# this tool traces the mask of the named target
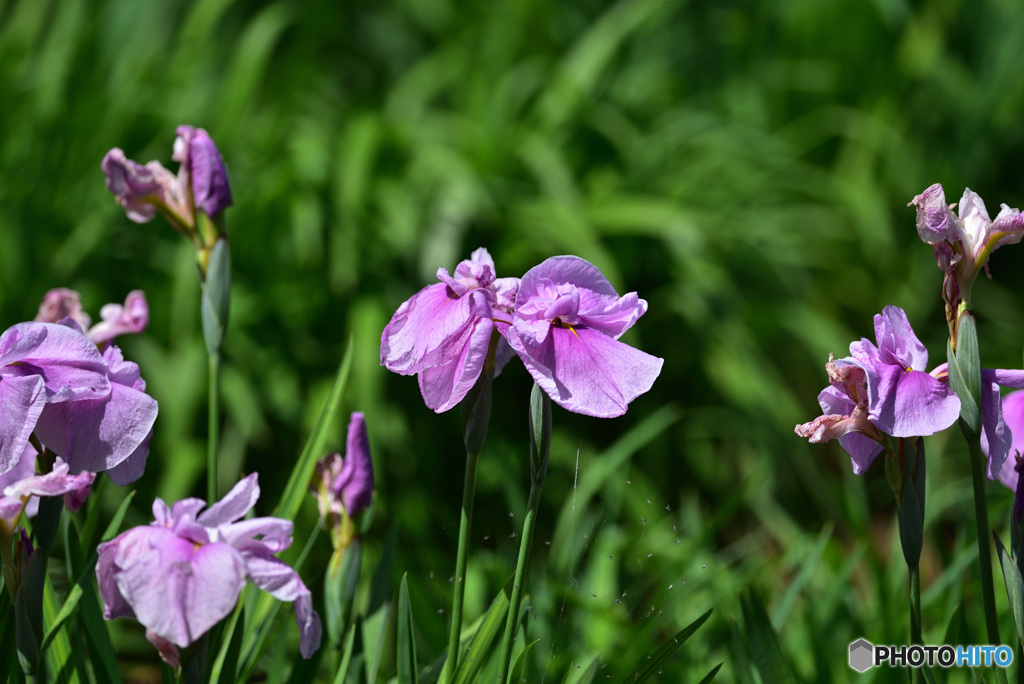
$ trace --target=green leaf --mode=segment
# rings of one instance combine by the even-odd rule
[[[537,639],[527,644],[516,660],[510,672],[508,682],[511,684],[516,684],[521,681],[526,681],[520,677],[522,677],[522,672],[526,662],[526,658],[533,646],[541,640]]]
[[[795,682],[795,677],[784,657],[776,634],[771,625],[763,604],[757,594],[751,589],[740,596],[746,632],[757,667],[764,684],[789,683]]]
[[[719,663],[701,680],[699,684],[708,684],[713,681],[719,670],[720,670],[724,663]]]
[[[638,684],[644,682],[657,672],[666,659],[707,621],[714,609],[710,609],[679,632],[669,641],[639,664],[632,674],[628,675],[622,684]]]
[[[355,638],[357,631],[360,627],[360,623],[358,619],[350,626],[344,642],[344,647],[342,659],[333,681],[336,684],[344,684],[346,679],[351,662]]]
[[[754,684],[754,679],[750,662],[748,657],[749,656],[747,642],[742,633],[737,623],[734,618],[731,622],[732,641],[731,648],[733,660],[733,667],[736,677],[736,681],[740,684]]]
[[[289,520],[294,520],[302,501],[307,495],[307,488],[315,467],[316,461],[324,455],[325,444],[330,426],[334,424],[342,396],[347,383],[351,368],[353,355],[353,346],[350,340],[337,372],[334,383],[314,428],[293,470],[274,515]]]
[[[455,674],[453,680],[455,684],[468,684],[475,681],[476,676],[485,663],[485,656],[500,630],[509,607],[508,593],[511,585],[511,579],[491,604],[479,626],[469,641],[464,655],[460,659],[458,669]]]
[[[354,596],[358,585],[362,555],[362,541],[356,537],[346,549],[335,551],[330,558],[324,580],[325,623],[328,641],[326,645],[335,650],[341,649],[343,638],[351,621]]]
[[[417,662],[413,618],[407,583],[407,572],[402,578],[400,586],[398,612],[397,653],[397,671],[399,684],[417,684]]]
[[[381,605],[377,613],[370,616],[364,624],[364,641],[366,629],[372,631],[375,624],[379,622],[379,629],[375,639],[369,640],[368,643],[375,644],[372,652],[368,653],[369,659],[367,663],[367,682],[376,682],[381,662],[383,657],[384,645],[387,638],[390,614],[390,601]]]
[[[240,600],[230,619],[225,626],[221,635],[220,648],[210,670],[210,681],[222,684],[231,684],[236,681],[237,671],[242,642],[245,630],[244,602]]]
[[[205,281],[202,288],[201,309],[202,327],[208,354],[219,354],[224,340],[229,319],[230,303],[231,266],[230,251],[226,237],[221,237],[215,243],[210,252],[206,272]]]
[[[974,435],[980,434],[982,425],[980,410],[980,368],[977,373],[977,392],[971,392],[972,377],[967,373],[972,362],[969,358],[971,345],[968,343],[965,347],[965,340],[958,338],[958,350],[955,355],[951,346],[947,345],[947,354],[949,378],[949,386],[957,395],[961,402],[961,410],[960,419]],[[976,331],[973,340],[974,362],[978,364]],[[973,323],[966,326],[967,330],[974,330]],[[962,320],[968,319],[966,314]],[[961,330],[965,329],[962,323]]]
[[[599,659],[595,657],[590,664],[580,675],[574,684],[591,684],[595,678],[599,669],[600,665]]]
[[[1010,606],[1014,619],[1019,639],[1024,641],[1024,578],[1017,564],[1007,551],[998,535],[993,531],[997,552],[1000,562]]]

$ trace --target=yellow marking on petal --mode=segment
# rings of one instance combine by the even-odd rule
[[[577,338],[578,340],[579,338],[578,334],[573,326],[569,325],[570,326],[566,326]]]

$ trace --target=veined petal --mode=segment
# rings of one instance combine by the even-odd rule
[[[172,534],[151,544],[151,551],[142,555],[132,564],[116,574],[116,583],[121,593],[132,607],[139,622],[158,635],[181,647],[190,645],[231,612],[245,583],[246,564],[241,554],[227,544],[213,543],[200,546]]]
[[[425,368],[418,373],[418,380],[422,395],[427,406],[439,414],[454,407],[463,399],[479,378],[485,362],[493,327],[491,320],[486,318],[478,318],[470,330],[470,334],[461,347],[459,355],[451,359],[443,365]]]
[[[862,434],[856,433],[849,433],[839,438],[840,445],[851,458],[854,473],[858,475],[865,474],[877,456],[882,452],[883,448],[878,442]]]
[[[1024,454],[1024,391],[1010,392],[1001,400],[1002,416],[1006,429],[1003,433],[1009,442],[1006,448],[1006,455],[997,474],[999,480],[1010,489],[1015,491],[1018,483],[1019,475],[1016,470],[1014,457],[1017,453]]]
[[[553,327],[547,343],[528,352],[513,328],[509,332],[509,342],[519,354],[531,375],[556,403],[573,412],[599,417],[615,417],[625,413],[630,402],[639,395],[649,390],[662,368],[663,360],[619,342],[596,330],[585,328],[576,329]]]
[[[303,658],[308,659],[319,647],[322,635],[322,628],[319,616],[312,608],[310,592],[294,569],[273,556],[247,555],[246,560],[249,579],[259,588],[266,591],[279,600],[294,602],[296,617],[300,632],[300,652]]]
[[[54,403],[74,400],[103,398],[110,394],[110,384],[104,359],[94,344],[80,332],[59,324],[28,322],[12,326],[0,336],[0,365],[5,375],[41,375],[45,383],[49,402]],[[25,345],[25,341],[32,341],[31,345]]]
[[[894,437],[906,437],[929,436],[947,428],[957,421],[960,413],[960,400],[951,389],[925,372],[913,370],[904,373],[899,377],[895,392],[893,429],[891,433]]]
[[[215,503],[198,515],[197,522],[202,525],[209,527],[213,527],[230,523],[240,519],[254,507],[260,495],[260,489],[258,483],[258,474],[254,472],[240,481],[219,501]]]
[[[482,316],[489,318],[490,309],[482,290],[474,290],[461,297],[456,297],[446,285],[439,283],[425,288],[401,305],[382,334],[381,347],[381,363],[391,371],[406,375],[418,373],[424,369],[447,364],[462,353],[468,338],[473,332],[474,323]],[[487,307],[478,306],[477,292]]]
[[[46,447],[63,456],[74,472],[90,471],[99,472],[113,468],[133,454],[145,441],[151,433],[158,411],[157,402],[147,394],[115,382],[106,398],[46,404],[36,427],[37,436]]]
[[[18,465],[28,444],[29,437],[35,428],[40,415],[45,405],[46,396],[43,379],[38,376],[0,376],[0,473],[6,472]]]
[[[881,314],[875,315],[874,320],[875,330],[880,356],[887,352],[890,357],[884,360],[895,365],[919,371],[925,370],[927,366],[928,354],[926,347],[919,340],[910,325],[904,309],[894,306],[886,306]]]

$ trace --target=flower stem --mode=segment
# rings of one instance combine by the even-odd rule
[[[541,491],[544,480],[531,482],[528,507],[522,533],[520,549],[513,583],[502,646],[500,653],[498,682],[503,683],[507,680],[511,656],[511,646],[517,623],[522,596],[522,591],[531,549]]]
[[[920,599],[920,581],[919,564],[908,565],[910,613],[910,644],[923,645]],[[923,681],[921,668],[911,668],[911,678],[913,683],[917,684]]]
[[[986,459],[981,449],[980,438],[976,435],[971,435],[964,431],[969,445],[976,516],[979,557],[979,564],[982,586],[982,595],[989,643],[995,645],[1001,644],[995,604],[991,552],[991,548],[989,540],[990,528],[986,503],[984,463]]]
[[[450,681],[457,669],[459,653],[459,644],[461,632],[463,603],[467,562],[467,556],[473,512],[478,454],[467,450],[466,465],[458,544],[455,579],[452,606],[452,615],[447,656],[439,681],[444,684]]]
[[[208,357],[209,361],[208,436],[207,469],[207,500],[209,505],[218,500],[218,484],[219,410],[220,380],[220,355],[219,351],[209,353]]]
[[[530,448],[531,486],[519,553],[499,661],[498,684],[506,684],[511,656],[511,646],[516,629],[522,597],[522,591],[531,549],[541,492],[546,477],[550,448],[551,424],[551,398],[534,383],[530,403]]]

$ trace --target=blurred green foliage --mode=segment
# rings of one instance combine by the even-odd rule
[[[347,338],[354,340],[355,360],[344,408],[365,411],[374,450],[379,500],[365,558],[372,564],[390,527],[398,531],[393,583],[406,571],[421,662],[444,647],[463,465],[457,414],[433,415],[421,402],[415,381],[379,368],[379,334],[398,304],[479,246],[488,247],[502,276],[518,275],[552,254],[575,253],[599,265],[621,292],[637,290],[651,308],[625,340],[666,360],[661,379],[622,419],[602,421],[555,411],[556,427],[527,600],[530,681],[560,680],[571,664],[599,659],[616,680],[710,606],[712,619],[665,666],[665,681],[695,681],[724,659],[720,680],[753,681],[741,631],[740,590],[750,582],[761,592],[795,673],[808,682],[846,679],[846,645],[861,635],[877,643],[903,643],[907,634],[905,571],[895,538],[895,510],[880,467],[856,479],[839,447],[801,444],[791,427],[816,415],[826,356],[872,330],[870,317],[888,303],[904,307],[937,363],[945,338],[939,271],[915,232],[910,198],[938,180],[952,202],[968,184],[989,202],[1022,206],[1024,8],[1013,0],[710,2],[673,0],[453,2],[449,0],[358,1],[0,0],[0,312],[4,325],[31,318],[46,289],[76,287],[91,314],[137,287],[147,291],[153,320],[147,334],[122,341],[127,356],[137,361],[162,408],[139,501],[202,492],[206,365],[199,325],[199,288],[189,247],[165,223],[131,224],[104,188],[99,161],[115,145],[138,161],[169,161],[176,124],[209,129],[228,163],[237,205],[226,214],[234,261],[234,302],[225,353],[222,491],[241,473],[259,469],[269,512],[320,409]],[[512,571],[528,485],[526,414],[530,380],[516,363],[496,381],[494,419],[481,465],[466,617],[480,616]],[[939,643],[957,603],[965,600],[966,640],[981,641],[967,453],[953,433],[928,440],[929,489],[922,577],[925,641]],[[992,259],[993,280],[975,286],[983,366],[1019,367],[1022,329],[1020,248],[1009,247]],[[117,639],[144,660],[153,654],[131,625],[117,625]],[[303,571],[316,587],[329,551],[323,538]],[[1002,528],[1010,493],[992,484],[992,520]],[[312,529],[316,506],[304,504],[298,527]],[[332,442],[341,448],[345,421],[338,421]]]

